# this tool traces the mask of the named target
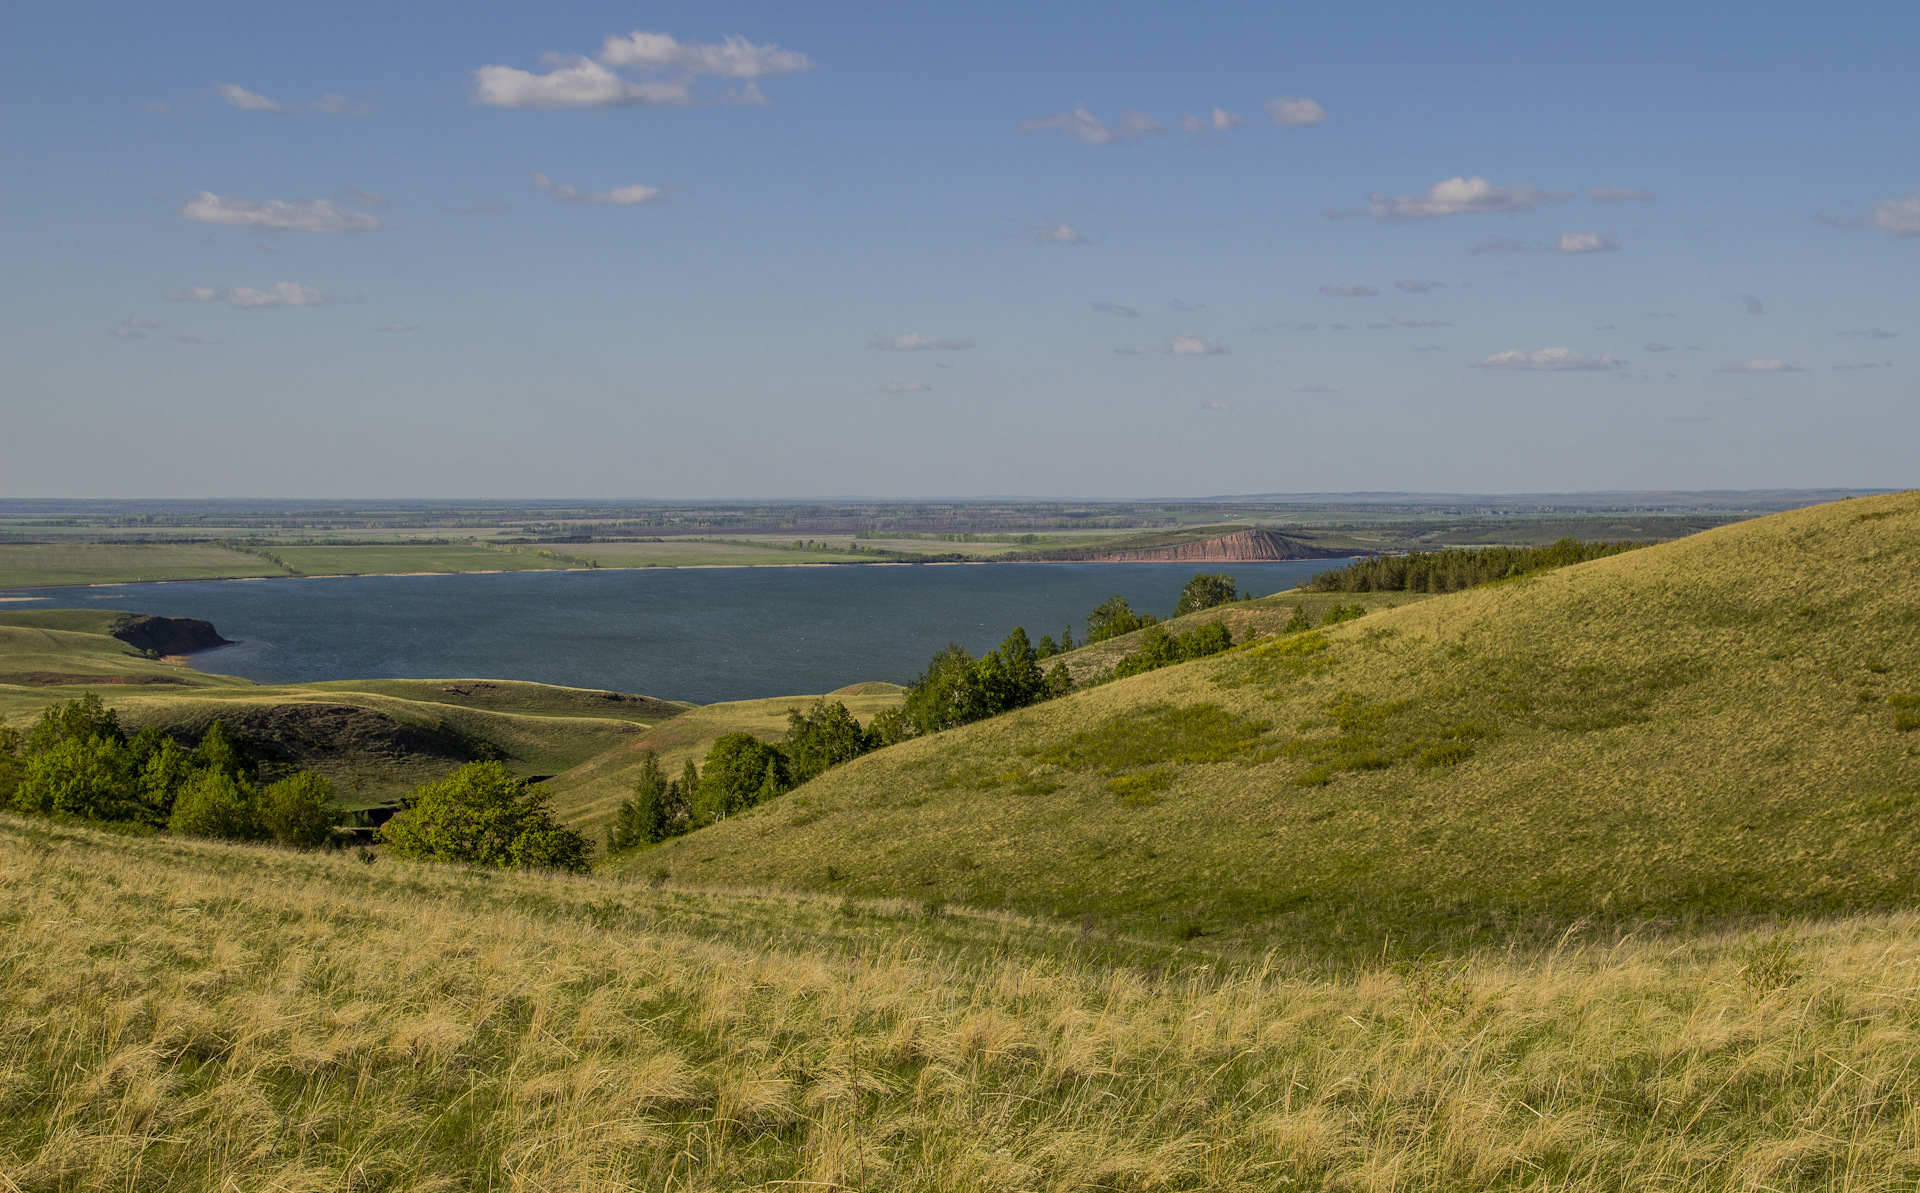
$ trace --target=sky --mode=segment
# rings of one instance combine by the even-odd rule
[[[773,498],[1020,495],[1080,498],[1381,490],[1484,493],[1920,485],[1920,73],[1920,4],[1888,3],[861,4],[119,4],[17,0],[0,21],[0,496]]]

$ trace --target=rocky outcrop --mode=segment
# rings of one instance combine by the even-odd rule
[[[111,636],[141,650],[150,650],[163,655],[179,655],[208,650],[232,643],[217,632],[210,622],[199,619],[136,615],[123,622],[111,631]]]
[[[1249,529],[1213,538],[1162,546],[1107,550],[1093,549],[1070,553],[1071,560],[1079,562],[1128,562],[1205,563],[1270,562],[1347,557],[1353,552],[1324,548],[1263,529]],[[1045,559],[1068,559],[1069,552],[1048,552]]]

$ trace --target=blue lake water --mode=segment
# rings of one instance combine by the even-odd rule
[[[1080,639],[1086,613],[1113,594],[1124,595],[1135,610],[1167,615],[1196,568],[1159,564],[982,564],[617,570],[187,582],[17,591],[40,600],[7,603],[7,609],[101,606],[150,614],[204,618],[238,644],[194,657],[197,669],[269,683],[378,678],[501,678],[621,691],[699,703],[822,692],[860,681],[912,682],[934,651],[954,640],[977,654],[993,647],[1017,624],[1035,640],[1070,626]],[[1318,560],[1203,567],[1235,576],[1242,588],[1264,596],[1344,561]]]

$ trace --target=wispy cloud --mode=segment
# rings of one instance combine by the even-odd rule
[[[1753,316],[1759,316],[1767,314],[1767,308],[1763,301],[1756,296],[1750,294],[1738,296],[1734,300],[1742,303],[1746,314]]]
[[[1415,320],[1402,317],[1394,317],[1391,321],[1392,326],[1400,328],[1424,328],[1431,329],[1451,326],[1449,321],[1438,319]]]
[[[812,70],[815,65],[805,54],[732,36],[717,44],[680,41],[668,34],[637,31],[629,35],[606,38],[597,56],[544,54],[547,73],[535,73],[504,65],[485,65],[474,72],[470,93],[476,105],[539,110],[628,106],[673,107],[699,103],[758,104],[767,102],[754,80]],[[696,95],[691,81],[702,76],[742,82],[742,89]],[[641,75],[666,76],[629,78],[610,68],[627,68]]]
[[[1310,394],[1334,394],[1340,392],[1337,388],[1318,386],[1302,386],[1296,388],[1295,392]]]
[[[1838,333],[1841,337],[1850,338],[1886,339],[1898,338],[1899,333],[1892,332],[1881,328],[1872,328],[1859,330],[1849,330]]]
[[[1230,403],[1218,401],[1209,401],[1200,403],[1200,410],[1211,412],[1228,412],[1234,408]]]
[[[1086,237],[1076,229],[1062,222],[1052,221],[1034,230],[1035,243],[1046,244],[1061,244],[1076,245],[1086,243]]]
[[[1732,363],[1717,371],[1725,373],[1752,374],[1798,372],[1803,371],[1799,365],[1776,359],[1757,359]]]
[[[419,329],[414,325],[395,322],[374,329],[378,332],[385,333],[399,333],[415,331]]]
[[[961,350],[974,348],[973,339],[959,340],[924,336],[914,332],[893,336],[879,336],[870,341],[870,347],[881,350],[912,351],[939,350]]]
[[[152,114],[167,116],[175,116],[175,111],[171,105],[163,101],[148,101],[141,104],[141,109]]]
[[[1096,310],[1119,316],[1132,318],[1139,317],[1140,312],[1134,308],[1120,304],[1104,302],[1092,302],[1091,307]]]
[[[569,185],[556,183],[539,171],[530,171],[532,184],[561,202],[626,206],[665,200],[666,194],[663,189],[639,184],[634,184],[599,192],[584,193]]]
[[[372,113],[368,105],[351,101],[344,95],[328,93],[306,105],[294,106],[280,103],[263,94],[253,92],[234,84],[222,83],[216,86],[217,92],[229,106],[243,110],[284,115],[293,115],[314,113],[365,117]]]
[[[1402,280],[1395,283],[1397,288],[1407,293],[1426,293],[1434,290],[1446,288],[1446,283],[1437,281]]]
[[[1484,358],[1473,366],[1477,368],[1534,371],[1601,371],[1616,368],[1619,362],[1609,355],[1588,356],[1576,353],[1568,347],[1550,347],[1533,351],[1511,350],[1494,354]]]
[[[1882,200],[1875,203],[1868,217],[1868,223],[1887,232],[1889,238],[1902,238],[1920,235],[1920,190],[1916,190],[1902,197]]]
[[[384,208],[390,206],[390,200],[382,193],[351,186],[343,188],[349,200],[361,206],[373,208]]]
[[[1503,253],[1521,253],[1533,251],[1534,246],[1521,239],[1493,237],[1468,250],[1474,254]]]
[[[1587,192],[1592,199],[1605,203],[1636,201],[1656,201],[1656,196],[1649,191],[1629,188],[1605,187],[1590,188]]]
[[[167,286],[163,293],[168,302],[223,302],[237,309],[260,309],[272,307],[325,305],[333,300],[319,289],[283,280],[265,291],[248,287],[220,289],[202,286],[182,287]]]
[[[1856,364],[1845,364],[1831,366],[1835,371],[1845,371],[1895,367],[1894,362],[1890,361],[1866,362]]]
[[[1307,97],[1281,96],[1268,99],[1263,106],[1275,124],[1286,126],[1305,126],[1326,122],[1327,115],[1319,103]]]
[[[1177,356],[1222,355],[1232,351],[1228,346],[1200,336],[1188,334],[1178,334],[1167,338],[1168,352]]]
[[[1615,234],[1611,232],[1600,233],[1582,232],[1562,232],[1558,240],[1557,251],[1564,254],[1580,254],[1617,251],[1619,246]]]
[[[1376,289],[1364,285],[1347,283],[1335,283],[1319,286],[1318,291],[1324,295],[1338,297],[1374,297],[1381,293]]]
[[[1168,309],[1182,313],[1196,312],[1205,309],[1205,304],[1190,304],[1175,296],[1167,304]]]
[[[130,339],[145,339],[147,331],[165,326],[160,321],[147,317],[136,317],[126,318],[109,331],[115,338]]]
[[[1223,132],[1245,125],[1247,121],[1243,117],[1216,107],[1211,112],[1210,116],[1204,117],[1189,115],[1182,120],[1181,126],[1183,131],[1192,132],[1210,131]]]
[[[1671,346],[1665,344],[1661,342],[1655,341],[1643,345],[1643,351],[1651,353],[1660,353],[1672,350]]]
[[[1023,132],[1056,130],[1084,144],[1097,145],[1130,141],[1165,131],[1165,127],[1142,112],[1132,109],[1122,109],[1117,119],[1110,123],[1102,121],[1083,106],[1076,106],[1075,110],[1020,123],[1017,128]]]
[[[175,213],[176,218],[230,226],[329,233],[371,230],[387,226],[382,220],[368,213],[343,207],[325,199],[256,201],[222,197],[209,192],[201,192]]]
[[[927,392],[931,390],[930,386],[922,382],[909,382],[893,381],[884,384],[879,388],[880,393],[900,395]]]
[[[1382,222],[1395,223],[1473,213],[1526,212],[1544,204],[1563,202],[1573,198],[1569,192],[1536,189],[1529,184],[1497,186],[1478,176],[1450,178],[1434,184],[1419,196],[1370,195],[1368,208],[1363,212],[1334,212],[1333,215],[1364,214]]]

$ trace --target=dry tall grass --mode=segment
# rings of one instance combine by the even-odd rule
[[[8,1189],[430,1190],[989,1189],[1698,1190],[1911,1189],[1920,1177],[1920,917],[1909,914],[1800,925],[1776,936],[1618,942],[1318,977],[1275,961],[1245,967],[1111,943],[1102,964],[1070,934],[1004,917],[928,917],[904,905],[853,905],[795,895],[716,895],[581,879],[505,875],[92,832],[0,817],[0,1172]]]

